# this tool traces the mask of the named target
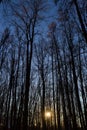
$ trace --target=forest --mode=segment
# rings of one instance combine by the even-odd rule
[[[0,0],[0,130],[87,130],[87,1],[85,0],[15,0]]]

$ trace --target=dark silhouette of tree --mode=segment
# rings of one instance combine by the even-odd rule
[[[81,27],[82,35],[83,35],[87,44],[87,30],[86,30],[86,27],[84,23],[85,22],[84,19],[82,18],[81,11],[80,11],[80,8],[77,0],[68,1],[69,4],[68,4],[68,7],[65,7],[65,8],[68,8],[65,10],[66,11],[66,10],[70,10],[71,7],[74,4],[75,8],[76,8],[76,12],[77,12],[78,19]],[[59,0],[54,0],[55,4],[57,4],[59,2]],[[70,7],[69,7],[70,6]],[[84,9],[85,10],[85,9]],[[85,12],[85,11],[84,12]]]
[[[47,67],[46,69],[46,62],[45,64],[46,60],[46,55],[47,51],[46,53],[46,48],[44,44],[46,44],[43,42],[47,42],[46,41],[42,39],[39,44],[40,45],[35,46],[35,54],[37,57],[37,65],[39,74],[41,79],[42,89],[42,93],[41,104],[41,108],[42,120],[42,124],[43,130],[47,129],[46,128],[45,116],[45,112],[46,98],[46,76],[47,78],[46,73],[47,69],[46,71]]]
[[[27,1],[27,3],[29,6],[30,15],[29,13],[26,5],[23,5],[21,6],[24,12],[23,12],[25,16],[23,17],[21,13],[22,12],[17,12],[14,8],[15,16],[19,18],[25,27],[26,28],[21,28],[23,27],[18,24],[20,23],[15,23],[21,30],[25,32],[24,34],[25,36],[26,42],[25,40],[26,48],[26,71],[25,86],[25,92],[24,105],[24,109],[23,124],[23,129],[26,129],[27,130],[28,126],[28,107],[29,95],[30,83],[31,67],[32,60],[33,50],[33,46],[34,38],[36,34],[35,35],[36,31],[35,29],[38,19],[39,21],[39,12],[43,10],[43,5],[42,1],[39,0],[35,1]],[[26,16],[27,18],[28,21],[26,21]]]

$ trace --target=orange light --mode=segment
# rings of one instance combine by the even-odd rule
[[[45,116],[46,118],[50,118],[51,116],[51,112],[45,112]]]

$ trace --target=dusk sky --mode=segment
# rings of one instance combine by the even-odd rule
[[[46,10],[45,9],[42,15],[45,16],[45,20],[44,18],[42,22],[41,20],[41,25],[40,29],[42,33],[47,32],[48,25],[52,22],[54,21],[54,23],[57,19],[57,7],[54,3],[53,0],[48,0],[47,5],[48,6]],[[0,5],[0,33],[2,30],[3,32],[6,27],[11,27],[12,25],[12,19],[13,15],[10,13],[12,13],[10,8],[9,3],[4,4],[6,3],[4,3]]]

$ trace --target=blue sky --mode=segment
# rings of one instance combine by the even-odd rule
[[[56,17],[56,14],[57,10],[55,4],[54,5],[53,0],[48,0],[49,6],[48,11],[47,9],[45,13],[44,11],[44,14],[46,18],[46,19],[42,21],[42,23],[41,27],[42,33],[47,31],[47,26],[48,26],[50,22],[55,21]],[[0,33],[6,28],[4,27],[9,27],[10,25],[11,19],[9,7],[8,5],[2,5],[1,3],[0,8]],[[8,11],[5,9],[8,8]]]

